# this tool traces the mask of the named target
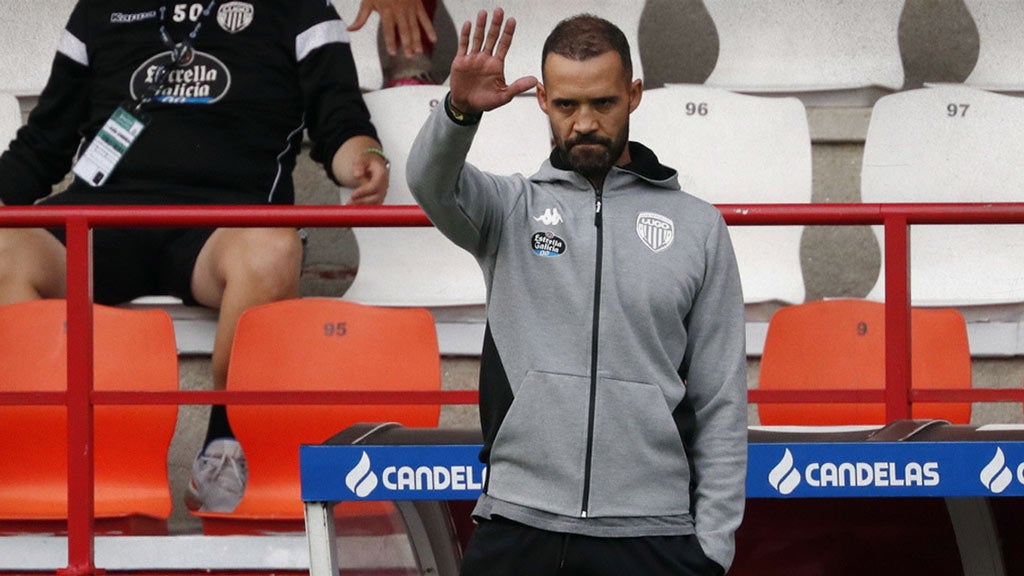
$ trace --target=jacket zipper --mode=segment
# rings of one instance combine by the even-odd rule
[[[600,315],[601,293],[603,266],[603,232],[602,189],[595,187],[595,219],[594,224],[597,232],[595,278],[592,331],[592,344],[588,417],[585,468],[581,512],[581,518],[587,518],[588,513],[592,466],[596,404]]]

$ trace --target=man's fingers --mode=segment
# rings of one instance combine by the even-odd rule
[[[353,190],[351,198],[351,203],[356,204],[378,204],[382,203],[386,195],[389,181],[388,172],[386,168],[382,165],[372,164],[366,167],[363,181]]]
[[[510,96],[510,98],[523,93],[535,87],[538,83],[537,78],[530,76],[526,76],[518,79],[508,86],[506,91]]]
[[[481,51],[484,38],[484,30],[486,29],[487,19],[487,12],[483,10],[478,12],[475,29],[473,32],[471,51],[474,54]]]
[[[414,54],[422,52],[422,46],[419,32],[419,28],[415,21],[410,22],[410,18],[400,17],[397,23],[398,32],[402,47],[406,56],[411,58]]]
[[[457,56],[466,56],[468,52],[470,33],[472,25],[468,20],[462,24],[460,32],[457,52]]]
[[[493,14],[490,28],[487,33],[486,41],[483,50],[486,54],[492,54],[497,43],[499,34],[501,32],[503,17],[503,12],[500,8],[495,10]]]
[[[436,43],[437,39],[436,32],[433,26],[433,23],[430,16],[422,6],[422,3],[417,14],[418,23],[422,30],[426,35],[428,40],[432,43]]]
[[[497,48],[495,52],[495,56],[500,59],[504,60],[509,50],[514,34],[516,26],[516,22],[515,18],[509,18],[506,23],[497,44]]]
[[[398,48],[396,34],[396,26],[393,15],[389,10],[379,12],[381,17],[380,28],[388,54],[394,56],[397,52]]]
[[[362,28],[368,20],[369,17],[373,9],[365,4],[361,4],[355,20],[348,28],[349,31],[356,31]]]

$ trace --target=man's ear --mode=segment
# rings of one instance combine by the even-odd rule
[[[642,80],[637,79],[632,82],[630,89],[629,101],[630,105],[629,110],[631,114],[640,104],[642,98],[643,86]]]
[[[545,87],[542,83],[538,82],[536,86],[536,96],[540,107],[542,111],[546,114],[548,113],[548,106]]]

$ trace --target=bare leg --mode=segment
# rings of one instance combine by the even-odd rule
[[[47,231],[42,229],[0,229],[0,305],[44,298],[63,298],[66,294],[66,252],[63,245]]]
[[[193,274],[192,283],[193,296],[202,305],[219,309],[218,325],[211,362],[214,390],[225,389],[230,350],[237,322],[243,311],[250,307],[298,296],[299,279],[302,255],[302,247],[297,231],[290,228],[249,228],[245,229],[224,228],[216,230],[199,254]]]

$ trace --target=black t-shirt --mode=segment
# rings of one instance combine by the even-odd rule
[[[174,44],[194,35],[192,58],[188,64],[170,71],[163,86],[142,109],[148,124],[102,189],[107,192],[127,191],[184,197],[198,203],[293,204],[292,172],[305,128],[313,141],[312,157],[330,170],[331,157],[344,141],[355,135],[376,135],[361,95],[345,24],[327,0],[249,0],[176,2],[172,0],[79,0],[62,35],[49,80],[31,116],[0,161],[0,197],[7,204],[28,204],[44,196],[67,174],[74,156],[93,138],[118,105],[138,100],[150,92],[159,67],[171,63],[171,52],[160,32],[162,27]],[[81,193],[92,188],[77,178],[71,186]]]

